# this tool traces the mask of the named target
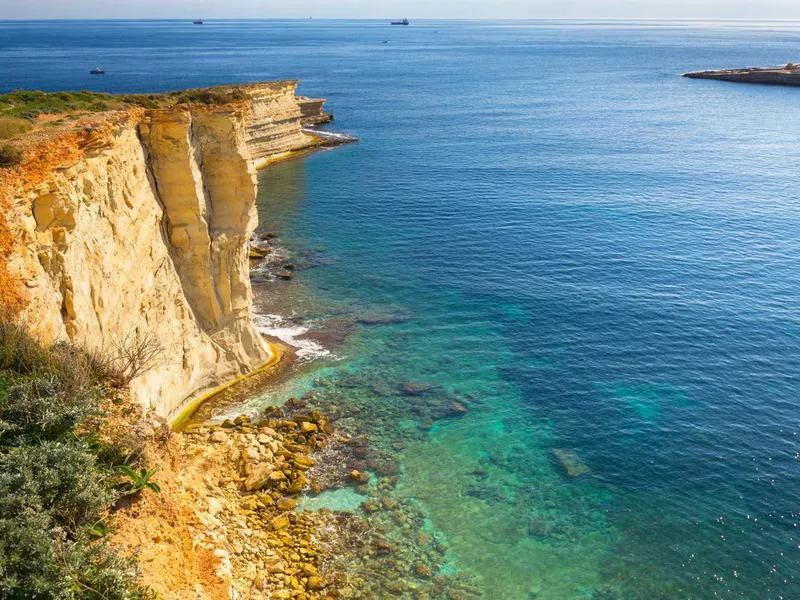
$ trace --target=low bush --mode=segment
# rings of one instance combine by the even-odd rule
[[[78,442],[46,442],[37,445],[12,447],[0,455],[0,519],[15,519],[31,512],[46,514],[57,524],[68,532],[76,534],[82,526],[96,521],[101,511],[112,503],[114,496],[108,485],[110,474],[103,471],[84,445]]]
[[[0,168],[4,168],[16,166],[22,162],[23,154],[18,148],[10,144],[0,145]]]
[[[74,381],[62,379],[57,373],[44,373],[40,375],[23,378],[7,387],[5,398],[2,404],[2,417],[0,421],[0,442],[19,444],[25,442],[32,442],[61,439],[72,430],[87,417],[98,412],[100,397],[99,387],[76,389]]]
[[[155,597],[137,583],[135,563],[115,552],[103,538],[107,530],[103,518],[120,496],[119,468],[128,458],[100,440],[101,432],[87,427],[86,423],[98,418],[105,385],[94,358],[65,344],[42,347],[18,325],[0,322],[0,598],[40,600],[143,600]],[[141,489],[158,489],[149,479],[153,472],[141,469]]]

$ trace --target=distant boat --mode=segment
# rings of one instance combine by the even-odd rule
[[[403,20],[399,21],[391,21],[391,25],[397,25],[408,26],[410,23],[408,19],[404,18]]]
[[[204,23],[203,19],[197,19],[193,21],[193,24],[198,25],[200,25],[204,24]]]
[[[98,66],[93,69],[89,70],[90,74],[95,75],[101,75],[105,74],[105,71]]]

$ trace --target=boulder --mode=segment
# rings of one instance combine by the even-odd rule
[[[247,491],[251,491],[260,489],[266,485],[270,481],[270,477],[274,471],[273,466],[269,463],[259,463],[254,468],[252,472],[245,481],[244,486]],[[282,476],[284,474],[279,472]]]
[[[319,590],[325,588],[325,582],[321,577],[317,576],[312,576],[308,578],[307,584],[307,588],[311,590]]]
[[[283,498],[278,501],[276,505],[279,510],[286,511],[292,511],[298,506],[299,502],[296,498]]]
[[[303,433],[312,433],[318,431],[318,427],[316,424],[309,422],[303,422],[300,424],[300,428]]]
[[[224,443],[228,441],[228,436],[225,432],[220,430],[215,430],[210,436],[210,441],[216,443]]]
[[[296,454],[294,458],[295,465],[302,470],[306,470],[315,465],[315,461],[309,457],[301,454]]]
[[[275,530],[279,530],[284,529],[290,525],[290,521],[287,515],[280,515],[270,520],[270,526]]]

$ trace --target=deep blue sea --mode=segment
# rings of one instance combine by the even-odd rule
[[[284,78],[301,79],[301,93],[328,98],[337,129],[359,136],[361,142],[262,171],[259,208],[263,230],[276,231],[290,256],[311,266],[287,284],[255,276],[256,312],[305,350],[292,380],[251,400],[256,405],[311,391],[328,407],[338,397],[358,409],[343,409],[342,425],[365,431],[377,448],[391,449],[402,473],[394,493],[412,500],[426,516],[426,528],[448,546],[441,572],[467,574],[489,599],[798,599],[800,586],[800,90],[681,79],[687,70],[782,63],[799,59],[800,23],[574,22],[415,22],[409,27],[391,27],[383,22],[312,21],[251,22],[68,22],[0,23],[0,87],[140,92]],[[442,418],[429,407],[456,400],[470,410],[465,416]],[[410,397],[397,387],[407,382],[431,386],[426,395]],[[341,494],[326,501],[335,507],[356,510],[359,500]],[[589,472],[571,478],[561,464],[565,455]],[[87,74],[97,64],[107,69],[104,78]]]

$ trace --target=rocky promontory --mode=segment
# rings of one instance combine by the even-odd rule
[[[788,63],[786,65],[777,67],[751,67],[736,69],[714,70],[690,72],[684,74],[683,77],[695,79],[707,79],[747,83],[792,86],[800,86],[800,64]]]

